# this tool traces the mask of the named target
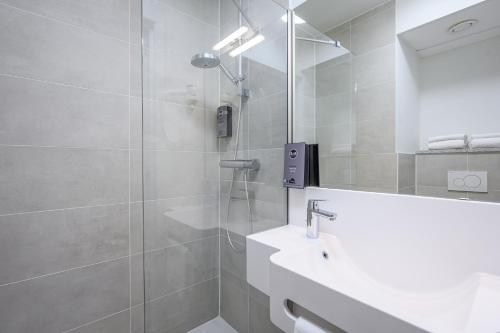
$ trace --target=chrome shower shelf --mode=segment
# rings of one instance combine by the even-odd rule
[[[221,160],[218,165],[222,168],[241,169],[258,170],[260,166],[259,160],[255,159],[244,160],[242,159],[238,159],[236,160]]]

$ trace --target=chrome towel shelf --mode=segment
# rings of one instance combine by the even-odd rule
[[[236,160],[221,160],[218,165],[222,168],[241,169],[258,170],[260,166],[260,162],[256,159],[252,159],[246,160],[238,159]]]

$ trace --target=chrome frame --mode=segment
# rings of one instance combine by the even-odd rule
[[[341,47],[341,43],[339,41],[335,40],[325,40],[317,39],[302,37],[296,37],[297,40],[306,41],[310,42],[323,44],[332,45],[336,47]]]
[[[287,143],[293,143],[294,138],[293,133],[295,102],[295,33],[294,10],[287,10],[287,82]],[[288,225],[290,222],[290,189],[286,187],[286,221]]]
[[[295,101],[295,25],[294,10],[288,10],[287,13],[287,62],[288,67],[287,80],[287,85],[288,91],[287,95],[288,99],[287,104],[287,128],[288,126],[287,135],[287,143],[293,143],[294,137],[294,129]]]

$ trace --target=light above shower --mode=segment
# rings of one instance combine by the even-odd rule
[[[257,35],[238,47],[232,50],[229,54],[231,57],[235,57],[240,54],[260,43],[266,38],[261,34],[257,34]]]
[[[211,48],[215,51],[217,51],[228,45],[235,40],[240,37],[248,31],[248,27],[244,26],[241,26],[241,27],[220,41],[215,45]]]
[[[306,21],[300,17],[296,15],[294,15],[294,20],[295,24],[302,24],[306,23]],[[288,14],[284,14],[281,18],[282,21],[286,23],[288,20]]]

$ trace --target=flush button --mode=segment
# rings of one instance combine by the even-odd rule
[[[469,175],[464,178],[464,180],[465,186],[469,188],[479,188],[482,182],[480,177],[476,175]]]
[[[451,191],[477,192],[482,193],[487,193],[488,190],[487,185],[487,171],[448,171],[448,190]]]

